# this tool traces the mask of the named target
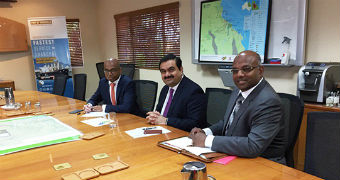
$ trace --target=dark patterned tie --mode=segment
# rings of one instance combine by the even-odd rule
[[[245,99],[243,97],[240,93],[236,101],[233,111],[230,116],[229,119],[229,120],[225,129],[225,134],[227,134],[227,132],[233,121],[235,116],[239,109],[241,105],[243,100]]]
[[[163,114],[164,117],[167,117],[167,114],[172,101],[172,100],[174,89],[170,88],[170,91],[168,101],[167,103],[164,111]]]

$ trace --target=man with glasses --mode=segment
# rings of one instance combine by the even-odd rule
[[[205,147],[211,147],[212,150],[242,157],[254,157],[261,156],[280,163],[285,164],[284,152],[287,141],[284,130],[284,120],[282,117],[282,109],[280,99],[274,90],[263,77],[264,68],[261,64],[261,59],[259,55],[252,51],[243,51],[235,57],[232,67],[233,80],[237,88],[232,92],[224,118],[224,119],[206,129],[193,128],[189,136],[192,138],[194,146]]]
[[[92,112],[90,111],[99,112],[108,112],[127,113],[131,113],[138,114],[138,109],[136,104],[135,87],[133,82],[130,78],[126,76],[121,74],[122,70],[121,71],[120,65],[117,59],[110,59],[104,62],[104,68],[105,78],[100,79],[99,85],[95,93],[84,107],[85,112]],[[103,101],[103,105],[99,105],[97,104]]]

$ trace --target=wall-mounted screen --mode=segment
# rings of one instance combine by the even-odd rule
[[[305,48],[305,36],[307,8],[307,0],[270,0],[268,5],[268,0],[222,0],[218,1],[196,0],[192,0],[192,54],[193,58],[192,62],[196,64],[230,64],[237,53],[241,51],[247,46],[251,48],[263,56],[266,64],[270,60],[282,59],[283,55],[288,53],[290,56],[288,65],[295,65],[300,66],[304,64]],[[261,15],[257,14],[252,17],[249,15],[243,15],[246,13],[250,14],[260,11],[254,9],[260,8],[269,5],[267,13],[264,17],[265,10]],[[250,30],[247,36],[245,29],[256,29],[260,27],[268,27],[264,30],[256,31],[254,36],[252,36]],[[250,42],[247,43],[246,39],[253,40],[258,40],[254,43]],[[269,32],[269,36],[259,34],[259,33]],[[267,42],[266,44],[267,48],[263,48],[263,42]],[[264,21],[268,15],[269,23]],[[224,22],[219,27],[219,22]],[[262,24],[262,21],[269,25]],[[264,50],[264,53],[260,52]],[[282,63],[277,65],[283,65]]]
[[[211,1],[205,1],[201,2],[201,16],[199,42],[199,61],[212,62],[232,62],[238,53],[245,50],[251,50],[256,52],[264,59],[266,48],[267,38],[268,16],[270,13],[270,0],[215,0]]]

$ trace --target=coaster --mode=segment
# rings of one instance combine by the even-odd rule
[[[102,159],[108,158],[110,156],[108,154],[104,153],[98,153],[100,154],[96,154],[92,156],[93,158],[97,160]]]
[[[66,168],[71,168],[72,166],[68,163],[61,163],[63,164],[58,164],[53,166],[55,170],[59,171],[58,170],[68,169]]]
[[[97,131],[93,132],[87,133],[82,136],[82,139],[89,140],[99,137],[103,135],[105,135],[105,133],[104,132]]]
[[[79,171],[73,173],[75,174],[81,178],[83,180],[85,180],[97,177],[100,175],[96,170],[92,168],[87,168],[89,169],[86,169]]]
[[[77,174],[73,173],[64,175],[61,176],[63,180],[82,180]]]
[[[105,164],[95,167],[93,168],[101,174],[106,174],[114,172],[128,168],[129,166],[123,162],[119,161],[114,161],[116,162],[113,162]]]

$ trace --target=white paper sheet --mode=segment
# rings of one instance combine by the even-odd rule
[[[138,138],[150,136],[157,135],[159,134],[144,134],[144,130],[147,129],[158,130],[162,130],[162,134],[165,134],[170,132],[172,132],[167,129],[160,126],[156,126],[152,127],[143,127],[130,130],[124,132],[126,133],[132,137],[133,138]]]
[[[109,113],[99,112],[91,112],[87,113],[81,116],[84,117],[102,117],[107,115]]]
[[[95,118],[91,119],[80,121],[86,124],[90,125],[94,127],[98,127],[109,124],[110,123],[115,121],[104,118]]]

